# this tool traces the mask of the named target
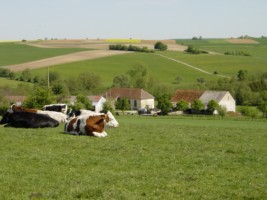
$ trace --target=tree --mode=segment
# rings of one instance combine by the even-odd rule
[[[118,98],[118,99],[115,104],[116,105],[116,109],[120,109],[123,113],[125,110],[129,110],[130,108],[130,104],[128,99],[126,98]]]
[[[168,94],[164,94],[158,97],[157,98],[157,103],[158,101],[157,108],[161,110],[161,114],[163,115],[167,115],[172,109],[172,104],[170,100],[170,96]]]
[[[28,97],[26,101],[24,102],[24,106],[28,108],[36,108],[41,109],[44,105],[49,104],[51,104],[53,101],[53,96],[51,95],[51,91],[46,88],[39,87],[35,87],[33,91]]]
[[[31,81],[32,76],[30,70],[28,69],[26,69],[22,71],[20,78],[21,81]]]
[[[93,108],[93,106],[91,102],[85,95],[81,94],[79,94],[76,99],[77,104],[78,103],[82,103],[80,104],[84,107],[81,107],[88,110],[92,110]]]
[[[130,87],[130,81],[128,77],[129,76],[124,75],[121,75],[117,76],[113,78],[113,85],[111,86],[115,87],[126,88]]]
[[[80,90],[82,91],[89,92],[87,91],[92,91],[98,87],[100,87],[101,83],[101,80],[99,76],[93,73],[87,72],[80,74],[77,81],[78,81],[78,82],[80,86]]]
[[[222,118],[227,114],[227,110],[226,107],[222,106],[219,105],[217,108],[218,113]]]
[[[259,110],[263,113],[263,117],[267,118],[267,102],[266,101],[262,101],[258,107]]]
[[[114,113],[115,107],[114,106],[114,102],[109,100],[107,100],[103,105],[103,112],[106,113],[108,111],[112,112],[113,113]]]
[[[167,50],[168,46],[165,44],[161,42],[156,42],[154,46],[154,49],[161,50],[159,51],[163,51]]]
[[[132,86],[136,88],[145,88],[147,83],[146,79],[147,75],[147,70],[145,66],[146,65],[140,64],[142,63],[138,63],[134,65],[127,73],[130,77],[130,81]]]
[[[188,102],[184,101],[186,100],[182,100],[178,102],[177,101],[176,108],[177,110],[182,111],[186,111],[187,110],[189,105]]]
[[[197,99],[196,99],[192,102],[191,107],[194,111],[199,112],[204,109],[204,105],[201,100]]]
[[[182,80],[182,77],[178,76],[175,78],[175,84],[180,84]]]
[[[213,100],[210,100],[207,105],[207,111],[212,114],[213,114],[214,111],[217,110],[218,106],[219,108],[219,103],[218,105],[217,101]]]
[[[243,81],[247,79],[248,73],[246,70],[239,70],[237,76],[239,81]]]

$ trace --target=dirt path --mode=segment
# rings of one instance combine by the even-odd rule
[[[189,64],[176,59],[173,59],[173,58],[158,54],[155,55],[157,55],[173,61],[176,62],[177,62],[186,66],[194,69],[195,70],[199,71],[203,73],[211,75],[215,75],[215,74],[209,72],[201,69],[200,68]],[[231,78],[230,77],[222,75],[220,75],[216,74],[217,77],[218,76],[227,78]]]
[[[48,58],[21,64],[5,66],[12,71],[22,71],[25,69],[33,69],[45,67],[55,65],[73,62],[91,59],[94,59],[109,56],[123,54],[129,53],[130,52],[123,51],[119,51],[101,50],[94,50],[90,51],[86,51],[69,54],[65,55]]]

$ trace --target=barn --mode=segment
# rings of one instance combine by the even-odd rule
[[[209,101],[214,100],[221,106],[225,108],[227,112],[235,112],[236,110],[236,103],[234,99],[230,93],[231,92],[225,91],[206,91],[201,95],[202,96],[198,99],[201,100],[205,107],[206,110],[207,106],[207,103],[208,105]],[[216,110],[214,114],[217,114]]]
[[[230,93],[231,92],[225,91],[214,91],[206,90],[208,91],[190,90],[176,90],[176,92],[175,93],[171,99],[172,104],[175,105],[176,105],[176,103],[182,100],[183,100],[189,103],[189,107],[193,101],[197,99],[199,99],[204,105],[206,110],[208,102],[214,99],[220,106],[225,107],[227,112],[235,112],[236,110],[236,104],[235,100]],[[215,114],[217,114],[216,112],[215,110]]]

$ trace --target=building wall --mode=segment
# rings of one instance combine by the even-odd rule
[[[227,93],[222,99],[220,102],[218,102],[220,106],[225,107],[227,110],[227,112],[232,111],[232,112],[236,112],[236,105],[235,101],[231,95],[229,94],[231,93]]]
[[[131,110],[136,110],[146,108],[154,108],[154,99],[138,100],[132,100],[134,99],[130,100],[130,104]]]
[[[102,111],[103,109],[103,105],[106,101],[106,99],[102,97],[101,98],[99,101],[100,102],[98,102],[94,105],[95,107],[95,112],[99,112],[98,113]]]

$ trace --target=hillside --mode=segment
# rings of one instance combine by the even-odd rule
[[[20,70],[30,67],[29,62],[35,63],[41,59],[60,58],[63,54],[66,62],[58,63],[49,63],[50,70],[59,72],[63,78],[76,77],[84,72],[92,72],[99,75],[105,87],[109,87],[112,81],[115,76],[124,74],[135,65],[140,63],[147,68],[149,76],[154,78],[157,82],[177,88],[189,88],[196,83],[196,79],[201,78],[207,80],[216,80],[222,76],[231,77],[235,77],[240,69],[246,70],[251,74],[256,74],[266,72],[267,58],[267,43],[265,38],[237,41],[222,39],[180,40],[163,40],[169,47],[168,51],[152,53],[139,53],[123,54],[119,55],[115,52],[105,50],[109,44],[121,43],[122,44],[131,44],[137,46],[147,46],[152,49],[155,41],[135,40],[69,40],[33,41],[18,44],[12,43],[4,44],[0,42],[0,51],[5,52],[5,59],[2,59],[0,66],[24,63]],[[96,57],[84,57],[81,61],[75,60],[71,60],[70,53],[85,51],[89,53],[89,49]],[[192,45],[197,48],[212,52],[208,54],[193,55],[184,52],[188,45]],[[250,56],[223,55],[227,51],[233,52],[238,51],[247,52]],[[46,76],[46,68],[32,70],[32,75]],[[108,57],[98,56],[97,52],[104,52],[111,52]],[[178,84],[174,84],[176,77],[181,77],[182,81]]]

